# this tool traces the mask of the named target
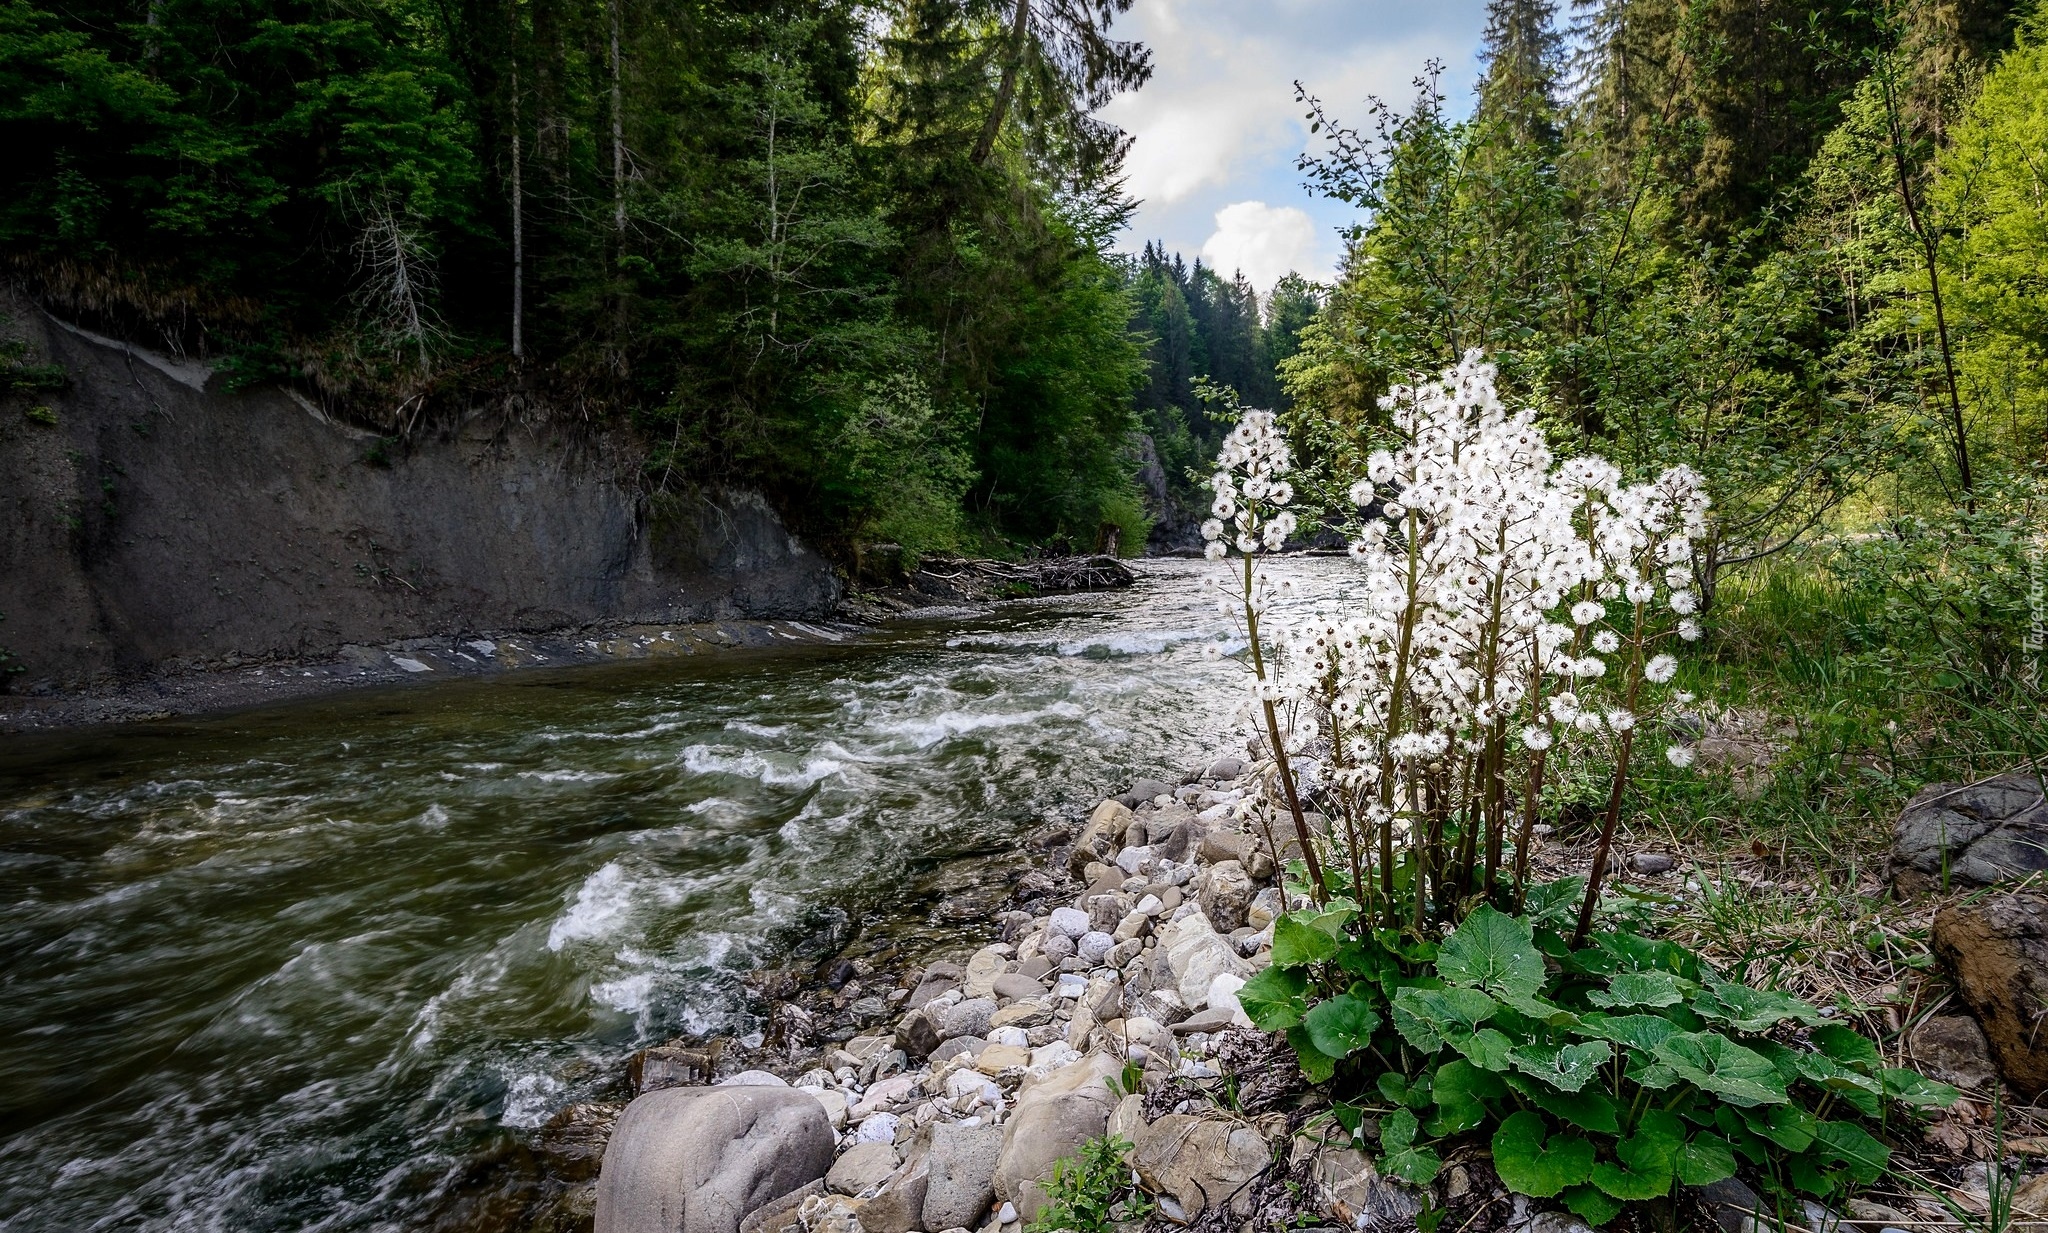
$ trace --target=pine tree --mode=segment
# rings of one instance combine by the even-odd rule
[[[1558,93],[1564,77],[1564,42],[1554,25],[1555,6],[1547,0],[1490,0],[1481,55],[1487,69],[1479,87],[1481,113],[1507,125],[1517,140],[1554,144],[1558,136]]]

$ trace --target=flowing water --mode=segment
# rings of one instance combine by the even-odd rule
[[[615,1081],[620,1059],[641,1045],[680,1034],[751,1031],[754,1016],[741,979],[833,922],[885,910],[915,871],[950,857],[1004,848],[1052,814],[1072,815],[1140,774],[1182,769],[1221,748],[1245,670],[1204,650],[1232,639],[1229,623],[1193,584],[1203,563],[1150,562],[1133,590],[1017,604],[970,617],[899,624],[841,644],[561,671],[366,693],[225,717],[11,741],[0,752],[0,1230],[420,1229],[478,1153]],[[1316,607],[1342,585],[1341,561],[1280,562]]]

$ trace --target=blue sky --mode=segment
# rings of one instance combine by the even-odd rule
[[[1226,275],[1239,267],[1262,293],[1288,269],[1327,280],[1340,253],[1334,229],[1353,218],[1349,207],[1310,195],[1293,163],[1310,138],[1291,85],[1297,78],[1345,123],[1363,123],[1366,95],[1379,95],[1404,111],[1414,93],[1412,82],[1432,56],[1445,64],[1443,85],[1452,114],[1468,111],[1485,8],[1484,0],[1401,3],[1396,0],[1139,0],[1111,33],[1142,41],[1153,50],[1154,76],[1142,90],[1114,101],[1102,114],[1136,137],[1127,168],[1130,193],[1143,200],[1122,246],[1135,251],[1154,238],[1192,258],[1202,253]]]

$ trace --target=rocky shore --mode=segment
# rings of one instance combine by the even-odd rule
[[[1225,755],[1178,784],[1146,779],[1095,807],[1082,824],[1034,836],[1035,864],[1021,875],[981,944],[897,972],[849,961],[810,991],[783,988],[759,1047],[681,1042],[641,1051],[628,1069],[629,1104],[570,1106],[539,1133],[539,1155],[578,1177],[538,1227],[617,1233],[950,1233],[1018,1233],[1044,1213],[1055,1166],[1090,1141],[1110,1135],[1129,1144],[1125,1160],[1155,1206],[1154,1223],[1216,1231],[1248,1227],[1409,1227],[1425,1208],[1443,1209],[1458,1225],[1497,1205],[1502,1217],[1522,1216],[1482,1162],[1454,1165],[1430,1194],[1383,1177],[1304,1080],[1284,1042],[1252,1029],[1235,992],[1270,960],[1272,921],[1285,907],[1274,854],[1241,818],[1248,763]]]

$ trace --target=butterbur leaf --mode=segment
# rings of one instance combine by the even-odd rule
[[[1833,1194],[1838,1187],[1839,1183],[1836,1173],[1826,1168],[1824,1162],[1811,1155],[1798,1155],[1787,1161],[1787,1172],[1794,1187],[1817,1197],[1824,1199]]]
[[[1535,948],[1530,925],[1482,903],[1440,946],[1435,970],[1447,983],[1519,999],[1532,998],[1540,991],[1547,973],[1543,957]]]
[[[1434,1149],[1410,1147],[1384,1154],[1380,1163],[1383,1172],[1413,1185],[1424,1186],[1432,1182],[1442,1167],[1441,1157]]]
[[[1412,1079],[1395,1072],[1382,1072],[1377,1081],[1377,1086],[1382,1095],[1391,1102],[1417,1110],[1428,1108],[1432,1102],[1432,1075],[1425,1073]]]
[[[1732,1146],[1725,1139],[1711,1133],[1701,1133],[1694,1136],[1679,1152],[1674,1163],[1674,1171],[1679,1181],[1690,1186],[1704,1186],[1734,1175],[1736,1167]]]
[[[1722,1023],[1742,1032],[1762,1032],[1788,1019],[1809,1025],[1824,1025],[1828,1020],[1811,1004],[1778,991],[1755,989],[1733,983],[1723,983],[1701,993],[1691,1004],[1694,1011],[1709,1022]]]
[[[1610,981],[1606,990],[1596,989],[1587,994],[1587,1000],[1594,1005],[1605,1008],[1660,1007],[1675,1005],[1683,1001],[1689,986],[1670,973],[1659,971],[1618,973]]]
[[[1313,916],[1307,913],[1286,913],[1274,920],[1272,966],[1284,968],[1296,968],[1336,958],[1338,943],[1334,937],[1304,920]]]
[[[1832,1121],[1819,1123],[1814,1141],[1828,1157],[1843,1164],[1846,1172],[1860,1184],[1868,1185],[1882,1177],[1888,1168],[1890,1153],[1888,1148],[1860,1126],[1852,1122]]]
[[[1748,1106],[1785,1103],[1788,1098],[1783,1080],[1769,1060],[1715,1033],[1679,1033],[1657,1044],[1651,1052],[1657,1061],[1670,1068],[1680,1078],[1735,1105]]]
[[[1381,1023],[1381,1018],[1365,998],[1347,993],[1323,1000],[1307,1012],[1303,1021],[1312,1042],[1321,1053],[1340,1059],[1369,1046],[1373,1033]]]
[[[1883,1057],[1874,1042],[1850,1028],[1837,1024],[1829,1024],[1815,1029],[1811,1034],[1811,1041],[1819,1052],[1841,1065],[1871,1068],[1882,1067]]]
[[[1383,1119],[1380,1125],[1380,1141],[1382,1146],[1390,1150],[1400,1150],[1411,1146],[1420,1128],[1420,1121],[1413,1112],[1406,1109],[1399,1109]]]
[[[1911,1070],[1896,1068],[1886,1068],[1878,1073],[1886,1098],[1917,1107],[1949,1107],[1959,1098],[1959,1090],[1947,1084],[1927,1078]]]
[[[1564,1092],[1577,1092],[1598,1074],[1600,1066],[1612,1057],[1612,1048],[1604,1040],[1565,1046],[1560,1048],[1534,1045],[1517,1047],[1510,1050],[1508,1060],[1516,1068]]]
[[[1548,883],[1530,885],[1526,890],[1523,915],[1533,926],[1575,924],[1576,914],[1585,894],[1586,882],[1585,877],[1571,877]]]
[[[1633,933],[1620,931],[1593,936],[1592,947],[1573,953],[1573,966],[1576,970],[1598,974],[1627,972],[1665,971],[1695,982],[1699,980],[1701,967],[1697,956],[1670,941],[1647,939]]]
[[[1824,1054],[1808,1052],[1793,1054],[1795,1076],[1804,1078],[1842,1100],[1865,1117],[1881,1116],[1883,1103],[1882,1084],[1877,1078],[1846,1067]],[[1782,1063],[1779,1068],[1782,1075],[1784,1068]]]
[[[1623,1207],[1623,1202],[1604,1193],[1596,1185],[1582,1184],[1567,1189],[1563,1195],[1563,1201],[1568,1210],[1582,1218],[1589,1225],[1596,1228],[1601,1227],[1619,1215]]]
[[[1558,1091],[1523,1074],[1509,1073],[1502,1078],[1528,1101],[1566,1124],[1590,1133],[1615,1134],[1619,1131],[1618,1111],[1612,1099],[1596,1086],[1569,1093]]]
[[[1461,1133],[1483,1124],[1488,1113],[1484,1101],[1504,1096],[1506,1089],[1500,1078],[1463,1060],[1454,1060],[1441,1065],[1434,1076],[1434,1096],[1437,1112],[1427,1126],[1431,1135],[1442,1138]]]
[[[1676,1160],[1685,1143],[1683,1126],[1677,1117],[1669,1111],[1654,1109],[1644,1114],[1632,1135],[1615,1144],[1616,1162],[1595,1164],[1592,1182],[1612,1197],[1627,1200],[1641,1200],[1659,1197],[1669,1192]]]
[[[1492,999],[1475,990],[1455,988],[1432,989],[1402,988],[1392,998],[1392,1017],[1395,1028],[1412,1047],[1425,1054],[1434,1053],[1449,1037],[1468,1038],[1499,1008]]]
[[[1332,1104],[1332,1116],[1354,1142],[1360,1140],[1364,1111],[1362,1107],[1335,1100]]]
[[[1542,1115],[1524,1110],[1504,1120],[1493,1135],[1492,1146],[1495,1169],[1510,1190],[1536,1198],[1553,1197],[1568,1187],[1590,1180],[1594,1159],[1593,1143],[1568,1132],[1551,1133]]]
[[[1288,1030],[1287,1037],[1289,1044],[1295,1049],[1302,1072],[1313,1084],[1327,1082],[1334,1074],[1338,1059],[1322,1052],[1315,1045],[1306,1027],[1297,1026]]]
[[[1679,1083],[1681,1078],[1674,1069],[1656,1060],[1649,1054],[1629,1050],[1626,1055],[1628,1059],[1624,1074],[1627,1078],[1639,1086],[1652,1091],[1663,1091]]]
[[[1580,1019],[1576,1029],[1579,1034],[1592,1036],[1639,1049],[1648,1050],[1670,1037],[1679,1033],[1681,1028],[1660,1016],[1640,1015],[1610,1016],[1587,1015]]]
[[[1742,1119],[1751,1131],[1788,1151],[1797,1152],[1805,1150],[1814,1140],[1818,1125],[1817,1119],[1810,1113],[1793,1105],[1786,1105],[1747,1111]]]
[[[1238,1002],[1257,1027],[1265,1031],[1281,1031],[1300,1025],[1306,1012],[1305,996],[1308,982],[1300,973],[1269,965],[1245,983],[1238,991]]]

